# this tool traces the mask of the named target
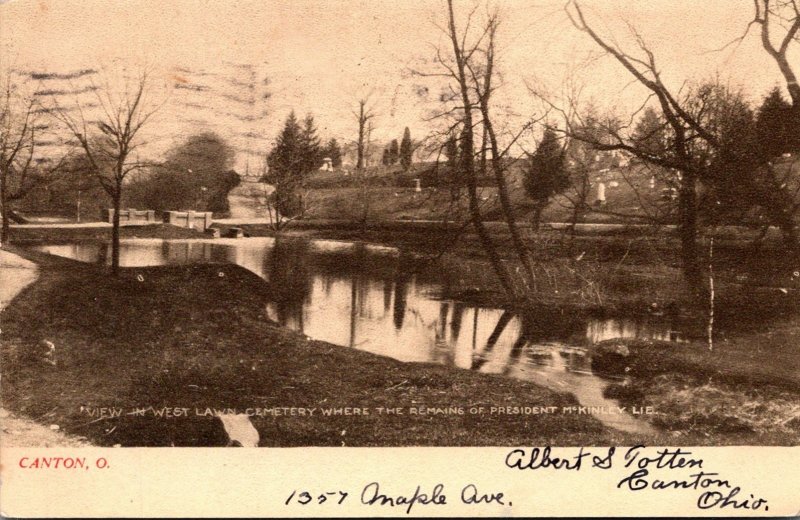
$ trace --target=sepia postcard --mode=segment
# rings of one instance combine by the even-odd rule
[[[800,514],[800,4],[794,0],[131,0],[0,0],[0,514],[5,517],[606,516],[795,516]]]

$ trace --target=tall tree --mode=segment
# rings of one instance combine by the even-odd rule
[[[661,111],[661,116],[667,122],[670,134],[669,140],[670,146],[664,155],[655,155],[620,135],[617,128],[607,129],[612,138],[607,142],[596,142],[591,137],[577,136],[601,150],[624,150],[651,164],[680,172],[680,182],[678,193],[679,228],[684,276],[690,288],[698,294],[705,290],[697,243],[698,235],[698,213],[697,194],[698,184],[704,165],[693,153],[693,148],[698,141],[703,141],[704,145],[713,147],[718,144],[716,136],[698,120],[698,115],[703,113],[702,106],[705,101],[702,95],[685,95],[680,99],[664,82],[653,52],[647,48],[641,35],[635,32],[636,40],[647,59],[640,59],[625,52],[611,40],[603,37],[588,23],[578,0],[570,0],[565,8],[574,26],[587,35],[605,52],[611,56],[643,86],[648,89],[656,100]]]
[[[642,115],[639,119],[633,132],[632,139],[640,149],[654,155],[663,154],[665,150],[669,148],[667,123],[654,107],[648,106]]]
[[[453,133],[447,136],[447,138],[445,142],[443,151],[446,158],[448,167],[454,171],[457,166],[459,154],[459,146],[457,136]]]
[[[335,138],[331,138],[328,142],[325,148],[325,156],[331,159],[331,163],[334,168],[339,168],[342,164],[342,151],[340,146],[338,142]]]
[[[484,79],[492,77],[493,69],[490,63],[493,59],[494,37],[497,21],[496,17],[490,13],[485,23],[478,31],[479,37],[471,33],[469,22],[461,31],[456,23],[456,15],[453,0],[447,0],[445,33],[450,52],[437,51],[437,61],[443,71],[437,74],[449,77],[454,83],[451,89],[452,94],[444,97],[455,102],[457,107],[448,111],[457,115],[458,119],[451,127],[451,131],[459,130],[460,155],[458,159],[459,173],[463,175],[467,193],[470,221],[476,232],[501,286],[511,303],[516,306],[520,300],[519,286],[513,282],[509,271],[503,263],[497,245],[484,224],[478,187],[478,175],[486,170],[475,162],[476,143],[475,128],[484,119],[484,130],[488,114],[481,105],[482,99],[487,102],[492,89],[491,82],[486,83]],[[401,162],[404,167],[410,167],[412,151],[410,132],[406,127],[401,145]],[[483,77],[475,71],[484,71]],[[497,161],[501,161],[503,157],[497,156]],[[503,175],[502,169],[498,174]]]
[[[397,163],[399,159],[400,155],[399,145],[397,139],[393,139],[390,144],[388,151],[388,164],[393,165]]]
[[[800,150],[800,120],[796,119],[793,113],[791,104],[784,100],[780,89],[776,87],[766,96],[758,111],[756,123],[759,147],[765,160],[771,160],[785,152]]]
[[[369,138],[370,130],[369,123],[375,116],[372,108],[368,106],[369,101],[368,98],[363,98],[358,101],[358,112],[353,112],[358,124],[358,130],[356,143],[357,151],[356,169],[360,171],[364,168],[365,164],[366,153],[369,146]]]
[[[130,183],[126,199],[135,207],[141,206],[152,209],[168,210],[193,209],[202,211],[223,212],[228,210],[227,199],[228,192],[238,184],[239,178],[233,170],[235,151],[226,141],[213,132],[203,132],[188,137],[181,143],[169,150],[163,163],[151,171],[150,175],[135,179]]]
[[[2,231],[0,235],[0,244],[6,243],[9,239],[10,225],[11,202],[25,195],[37,182],[40,178],[34,162],[36,151],[36,102],[33,96],[21,96],[8,75],[5,79],[2,92],[3,98],[0,107],[0,213],[2,213]]]
[[[460,188],[463,184],[463,179],[460,170],[460,159],[461,151],[457,133],[458,132],[452,131],[446,137],[440,153],[444,154],[446,158],[446,164],[447,166],[444,178],[446,183],[450,185],[451,193],[451,197],[459,198]],[[435,182],[439,182],[440,177],[438,167],[435,171]]]
[[[304,165],[302,170],[309,172],[319,167],[322,161],[322,155],[323,151],[321,145],[319,137],[317,135],[317,131],[313,115],[308,114],[304,120],[301,136],[301,146],[303,149],[302,153]]]
[[[291,111],[286,119],[282,130],[268,156],[269,170],[264,180],[275,186],[275,205],[280,217],[285,216],[289,217],[293,216],[301,210],[298,197],[298,191],[301,186],[305,176],[311,171],[305,132],[298,121],[294,111]]]
[[[795,68],[798,63],[790,61],[792,47],[800,47],[800,4],[795,0],[753,0],[754,12],[754,17],[751,23],[759,26],[762,46],[777,65],[786,82],[786,86],[791,98],[795,117],[800,117],[800,86]],[[774,38],[777,33],[779,38]]]
[[[668,86],[658,65],[655,55],[635,28],[630,27],[642,57],[638,57],[625,51],[612,39],[601,36],[587,20],[578,0],[569,0],[566,10],[575,27],[586,34],[605,52],[612,57],[639,83],[648,90],[657,103],[668,132],[668,148],[656,154],[620,133],[619,128],[609,128],[611,138],[608,142],[592,143],[601,150],[623,150],[652,165],[679,172],[678,207],[682,259],[684,274],[689,285],[697,294],[706,291],[697,243],[700,226],[699,217],[698,185],[707,182],[719,172],[711,171],[710,165],[724,163],[723,158],[730,153],[730,143],[724,135],[726,111],[739,112],[736,96],[722,86],[714,84],[703,84],[691,89],[675,89]],[[762,196],[764,205],[779,204],[768,210],[782,230],[788,246],[792,249],[797,249],[797,230],[790,215],[796,210],[787,197],[770,197],[766,191],[760,189],[757,193]],[[764,175],[775,179],[774,171],[765,164],[760,168],[738,169],[742,175],[750,175],[746,182],[752,186],[764,185],[756,177]],[[780,61],[780,55],[788,46],[790,39],[783,42],[773,57]],[[791,71],[782,67],[782,71],[789,73],[786,81],[791,81]],[[761,24],[766,28],[770,27],[767,21]],[[754,0],[758,10],[759,0]],[[740,144],[747,141],[736,139]]]
[[[523,179],[523,183],[526,193],[534,202],[534,210],[533,221],[534,227],[538,229],[542,212],[552,197],[568,188],[570,181],[568,173],[565,168],[564,151],[555,132],[547,128],[535,152],[530,156],[528,165]]]
[[[366,229],[370,208],[370,193],[368,183],[368,176],[367,159],[370,153],[371,139],[373,128],[373,121],[376,116],[374,108],[369,102],[369,97],[358,100],[358,111],[353,113],[357,121],[357,138],[356,142],[357,152],[356,173],[355,178],[359,185],[360,197],[362,206],[361,217],[361,222],[363,229]],[[388,161],[388,151],[386,155]]]
[[[150,79],[147,69],[140,72],[133,84],[127,79],[114,91],[108,82],[104,89],[94,88],[96,103],[99,107],[96,120],[89,122],[85,116],[85,109],[90,108],[88,103],[83,104],[76,98],[74,107],[67,107],[57,104],[53,111],[54,116],[62,122],[75,139],[85,155],[92,174],[111,197],[113,206],[112,229],[112,274],[117,275],[119,271],[120,233],[120,208],[127,177],[130,173],[153,165],[139,159],[139,149],[142,143],[140,132],[164,103],[153,103],[149,95]]]
[[[791,249],[796,250],[800,238],[795,221],[799,206],[796,191],[787,187],[792,178],[792,167],[782,168],[772,163],[772,157],[765,154],[760,139],[757,118],[743,94],[726,88],[716,87],[706,104],[704,124],[718,136],[718,145],[706,152],[706,174],[701,178],[715,199],[707,201],[706,207],[717,211],[706,211],[709,217],[737,222],[749,213],[756,213],[781,229],[786,245]]]
[[[412,164],[413,152],[413,144],[412,144],[410,131],[408,127],[405,127],[399,150],[400,162],[404,170],[408,170]]]

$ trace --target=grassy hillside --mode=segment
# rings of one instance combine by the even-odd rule
[[[413,219],[425,220],[456,219],[463,217],[467,209],[466,196],[450,183],[451,173],[445,164],[420,163],[405,173],[399,166],[377,167],[372,169],[362,178],[347,170],[315,173],[307,183],[309,207],[307,218],[358,220],[363,219],[365,199],[369,207],[368,218],[375,221]],[[622,167],[614,167],[607,162],[598,162],[589,175],[590,184],[585,191],[585,201],[589,208],[579,215],[578,222],[647,222],[656,216],[665,222],[674,223],[677,204],[670,196],[670,188],[665,181],[655,176],[652,167],[635,163]],[[533,213],[533,203],[526,195],[522,184],[524,161],[517,161],[509,165],[506,175],[512,199],[519,219],[523,221],[531,220]],[[546,222],[571,222],[575,202],[581,199],[576,188],[572,188],[554,198],[543,213],[542,220]],[[494,178],[489,177],[479,178],[480,194],[484,214],[488,220],[502,219]],[[800,172],[800,162],[784,160],[776,163],[780,176],[786,179],[786,189],[796,191]],[[605,186],[605,205],[597,204],[598,188],[601,183]],[[420,179],[421,191],[415,191],[415,179]]]
[[[421,219],[450,219],[463,217],[468,206],[463,192],[458,197],[458,189],[447,182],[451,175],[447,166],[431,163],[415,165],[408,173],[395,166],[377,168],[367,173],[363,181],[350,171],[317,172],[308,182],[309,218],[340,219],[360,219],[364,214],[365,199],[369,209],[369,219],[378,220]],[[649,170],[641,165],[623,168],[599,169],[591,174],[592,186],[588,189],[587,203],[593,204],[597,196],[597,187],[600,182],[605,184],[606,205],[598,206],[581,217],[582,222],[618,222],[622,216],[643,217],[668,210],[670,202],[661,198],[666,184],[656,181],[651,189]],[[522,162],[518,161],[509,167],[507,174],[512,200],[522,221],[531,219],[533,204],[524,191],[522,181]],[[578,199],[573,189],[555,198],[542,214],[545,221],[569,221],[572,217],[573,201]],[[484,213],[490,219],[501,218],[494,178],[479,179],[481,201]],[[415,191],[415,179],[420,179],[421,192]]]

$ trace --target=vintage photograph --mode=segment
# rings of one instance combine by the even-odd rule
[[[0,436],[3,447],[122,447],[798,446],[800,434],[800,3],[794,0],[410,0],[222,0],[6,0],[0,3]]]

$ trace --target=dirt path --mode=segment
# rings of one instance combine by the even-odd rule
[[[38,277],[37,271],[37,267],[34,263],[8,251],[0,249],[0,313],[15,296]]]
[[[268,185],[258,182],[243,180],[238,186],[229,192],[228,197],[228,201],[231,218],[236,219],[264,219],[266,216],[266,190]]]
[[[0,407],[0,447],[74,447],[91,446],[89,442],[84,439],[68,435],[56,429],[54,425],[45,426],[27,418],[21,418]]]

